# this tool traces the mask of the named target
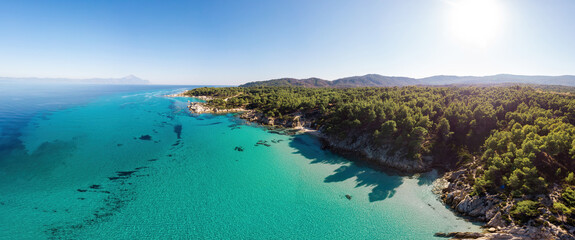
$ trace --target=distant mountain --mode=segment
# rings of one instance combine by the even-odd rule
[[[125,84],[129,85],[136,84],[149,84],[149,81],[141,79],[133,75],[131,75],[121,78],[101,78],[79,79],[55,78],[12,78],[0,77],[0,82],[8,82],[31,83],[48,83],[71,84],[113,84],[120,85]]]
[[[566,75],[564,76],[525,76],[521,75],[499,74],[500,75],[486,76],[482,77],[470,76],[465,76],[461,77],[455,76],[435,76],[421,79],[421,84],[432,85],[459,84],[492,84],[511,83],[534,84],[557,85],[571,86],[575,86],[575,76]]]
[[[489,84],[506,84],[510,83],[525,84],[564,85],[562,86],[575,86],[575,76],[568,75],[562,76],[530,76],[503,74],[479,77],[475,76],[447,76],[443,75],[417,79],[405,77],[396,77],[384,76],[376,74],[369,74],[362,76],[347,77],[331,81],[316,78],[302,79],[286,78],[263,81],[251,82],[239,86],[242,87],[273,86],[292,86],[315,87],[334,87],[338,88],[351,87],[388,87],[399,86],[422,85],[471,85],[478,84],[482,85]]]

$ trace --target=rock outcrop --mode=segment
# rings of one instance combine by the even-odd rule
[[[185,94],[185,92],[181,92],[181,93],[172,94],[168,95],[163,95],[166,97],[187,97]]]
[[[575,240],[572,234],[561,228],[554,225],[546,220],[541,216],[533,221],[543,222],[543,224],[537,224],[517,225],[508,218],[512,207],[511,202],[504,201],[496,195],[485,194],[480,196],[471,196],[472,191],[471,182],[474,173],[472,169],[461,169],[461,170],[449,172],[436,182],[436,191],[440,191],[440,196],[443,201],[455,211],[464,216],[470,217],[475,220],[486,222],[484,226],[488,231],[476,239],[571,239]],[[547,200],[541,199],[542,203]]]
[[[211,107],[202,102],[190,102],[188,108],[192,113],[197,114],[209,113],[220,114],[230,113],[247,111],[248,110],[242,108],[224,109],[220,109],[213,107]]]
[[[265,116],[261,113],[254,111],[246,111],[239,117],[248,121],[258,123],[264,125],[274,126],[286,128],[313,128],[313,121],[303,118],[301,114],[298,113],[280,118],[268,117]]]

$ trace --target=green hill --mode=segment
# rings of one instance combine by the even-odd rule
[[[396,77],[384,76],[376,74],[367,74],[369,75],[348,77],[330,81],[317,78],[300,79],[290,78],[285,78],[262,81],[250,82],[239,86],[242,87],[257,87],[266,86],[270,87],[285,86],[318,87],[332,87],[336,88],[355,87],[383,87],[406,86],[414,86],[418,85],[422,86],[449,85],[484,85],[486,84],[493,85],[510,83],[515,84],[539,84],[552,85],[575,86],[575,76],[566,75],[564,76],[528,76],[504,74],[489,76],[478,77],[474,76],[436,76],[418,79],[405,77]]]

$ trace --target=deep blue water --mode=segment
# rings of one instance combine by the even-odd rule
[[[47,116],[54,112],[73,106],[85,104],[93,100],[97,97],[126,92],[174,89],[190,89],[198,86],[182,86],[142,85],[92,85],[48,84],[6,83],[0,82],[0,151],[13,147],[17,144],[20,133],[19,129],[25,126],[31,118],[38,115]]]
[[[170,98],[164,96],[195,87],[191,86],[20,85],[11,84],[0,87],[0,239],[343,239],[433,239],[434,232],[476,231],[479,227],[457,217],[440,203],[431,191],[434,174],[406,177],[385,174],[353,163],[344,158],[322,149],[316,138],[306,135],[287,136],[275,134],[230,115],[191,115],[186,109],[188,98]],[[265,140],[269,146],[255,144]]]

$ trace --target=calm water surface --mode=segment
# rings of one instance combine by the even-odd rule
[[[306,135],[288,136],[271,133],[260,127],[245,123],[231,115],[219,116],[209,115],[191,116],[186,109],[188,99],[163,97],[192,87],[176,86],[107,86],[65,85],[51,86],[0,84],[0,239],[433,239],[434,232],[478,231],[480,227],[460,219],[442,205],[431,191],[432,174],[412,178],[389,175],[360,166],[321,148],[318,140]],[[267,146],[256,143],[267,140]]]

